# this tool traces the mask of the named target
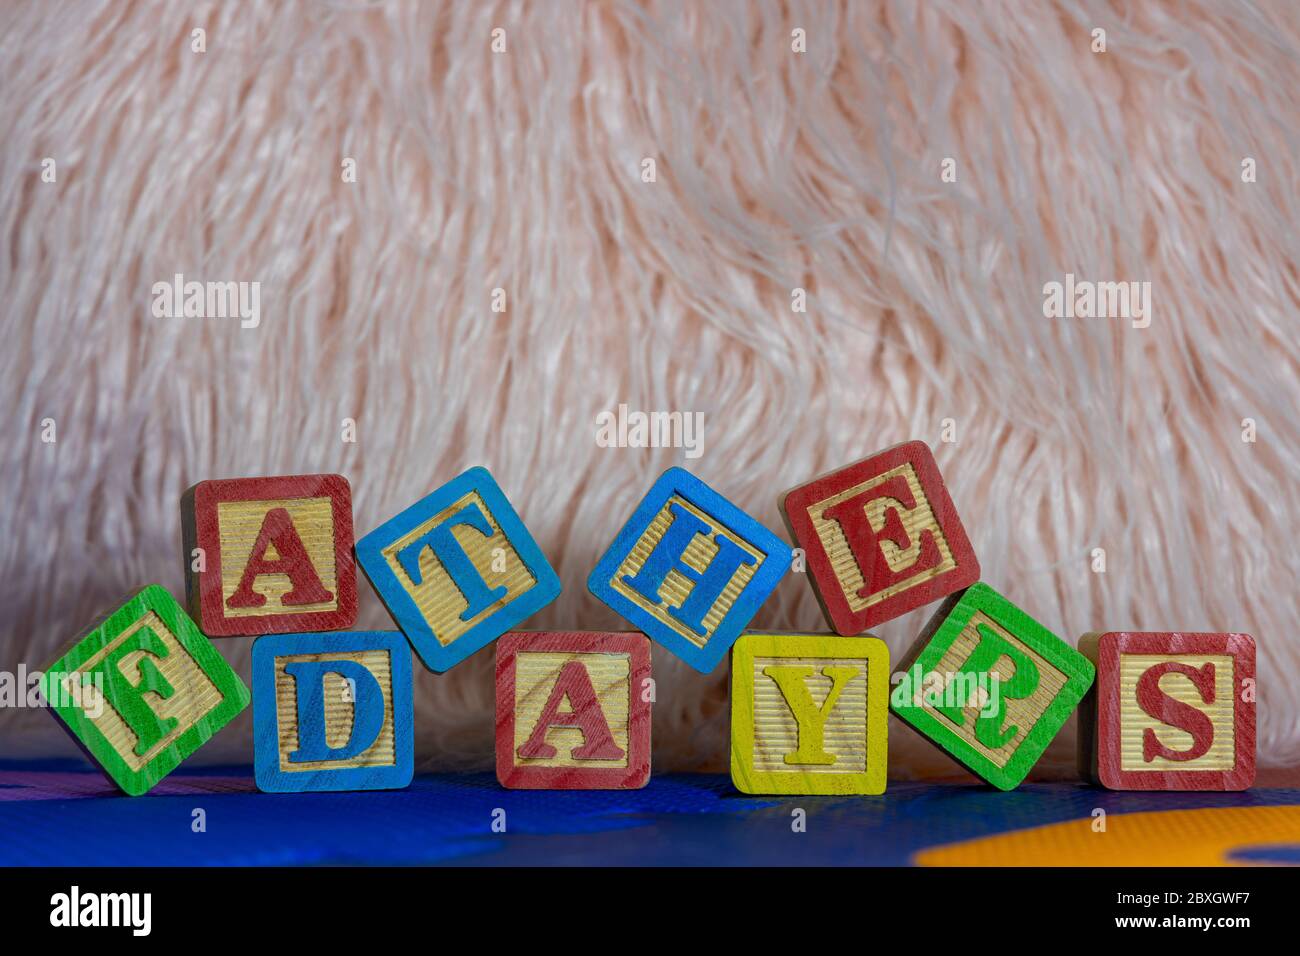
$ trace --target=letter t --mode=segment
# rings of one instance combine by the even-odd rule
[[[460,616],[461,621],[469,621],[487,609],[508,592],[504,585],[490,589],[451,530],[456,526],[464,525],[475,529],[485,537],[493,537],[494,530],[477,503],[470,503],[447,520],[397,551],[397,561],[415,585],[421,584],[423,579],[420,567],[420,557],[426,547],[431,549],[467,602],[467,606]]]

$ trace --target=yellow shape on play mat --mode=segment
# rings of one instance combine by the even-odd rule
[[[1254,806],[1107,814],[1105,832],[1094,832],[1091,817],[974,839],[922,851],[915,855],[914,863],[925,866],[1217,866],[1238,865],[1228,857],[1231,852],[1249,847],[1300,843],[1300,806]]]

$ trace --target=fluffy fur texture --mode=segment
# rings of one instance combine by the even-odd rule
[[[489,3],[35,3],[0,4],[0,303],[3,310],[0,550],[0,668],[44,666],[99,611],[145,581],[183,590],[177,498],[202,477],[338,471],[352,479],[360,533],[474,463],[491,467],[560,573],[566,590],[530,627],[620,628],[619,620],[585,592],[585,576],[642,493],[681,450],[598,448],[595,416],[616,407],[705,413],[704,455],[688,467],[777,530],[777,493],[815,474],[913,436],[932,443],[990,582],[1069,640],[1095,628],[1244,630],[1259,639],[1262,762],[1300,761],[1297,456],[1300,175],[1296,125],[1300,35],[1294,2],[1141,2]],[[490,766],[493,706],[490,650],[443,676],[417,676],[418,754],[425,769]],[[726,743],[726,667],[702,678],[657,649],[656,769],[722,769]],[[153,317],[151,286],[180,272],[190,279],[260,281],[262,323]],[[1152,283],[1151,327],[1111,318],[1045,319],[1043,285],[1066,276]],[[3,752],[72,753],[46,713],[8,708],[0,716]],[[806,580],[791,575],[755,621],[761,628],[825,629]],[[895,723],[890,749],[894,775],[952,773],[954,766]],[[250,760],[248,714],[201,753],[208,760]],[[929,609],[879,628],[897,656]],[[1058,739],[1039,773],[1065,772],[1073,731]],[[251,640],[222,639],[219,646],[246,676]],[[362,625],[392,626],[366,587]],[[341,442],[342,419],[357,420],[358,442]],[[56,420],[57,443],[40,442],[42,419]],[[506,289],[508,312],[491,312],[492,289]],[[1106,548],[1106,573],[1090,570],[1094,547]],[[793,288],[808,290],[807,312],[792,311]],[[357,182],[342,182],[343,158],[356,158]],[[193,28],[206,29],[206,53],[191,51]],[[44,157],[56,159],[57,182],[41,181]],[[644,157],[656,159],[657,182],[641,181]],[[955,420],[956,443],[940,442],[943,418]],[[806,30],[807,53],[792,53],[793,29]],[[1257,182],[1241,181],[1243,158],[1256,160]],[[1095,27],[1106,29],[1107,52],[1091,51]],[[490,50],[495,27],[504,28],[507,53]],[[1244,418],[1255,419],[1258,441],[1242,441]],[[955,159],[956,182],[941,180],[944,158]]]

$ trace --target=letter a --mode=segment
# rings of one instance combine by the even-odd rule
[[[581,661],[574,660],[564,664],[541,715],[528,741],[518,749],[518,756],[525,759],[550,759],[556,756],[557,750],[545,741],[546,732],[552,727],[575,728],[582,732],[585,743],[571,750],[572,759],[615,760],[624,757],[624,752],[615,742],[585,665]],[[571,709],[563,714],[559,708],[567,696]]]
[[[253,585],[258,577],[265,574],[285,574],[291,582],[291,589],[280,598],[283,605],[293,606],[323,603],[333,599],[333,595],[325,588],[312,564],[299,534],[287,510],[281,507],[267,512],[238,586],[227,602],[229,608],[261,608],[266,602],[266,596],[253,590]],[[272,545],[275,549],[276,559],[268,559],[267,552]]]

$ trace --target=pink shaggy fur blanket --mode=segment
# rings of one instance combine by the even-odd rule
[[[1300,472],[1300,228],[1300,15],[1293,0],[852,0],[848,2],[113,2],[33,0],[0,4],[0,403],[0,670],[43,667],[99,612],[147,581],[183,591],[178,496],[203,477],[338,471],[351,479],[361,534],[474,463],[491,468],[559,572],[565,591],[529,627],[619,629],[620,621],[584,589],[588,572],[656,474],[681,463],[776,530],[778,492],[890,444],[917,437],[932,444],[989,582],[1069,641],[1092,629],[1236,630],[1259,640],[1261,762],[1300,762],[1297,476]],[[442,675],[417,675],[417,761],[424,770],[491,766],[491,650]],[[727,735],[727,667],[702,677],[656,647],[655,769],[723,769]],[[180,273],[188,280],[259,282],[259,321],[158,315],[152,287]],[[704,416],[697,458],[683,448],[603,447],[597,419],[620,405]],[[1150,284],[1146,317],[1052,306],[1045,288],[1075,282]],[[47,713],[12,706],[0,711],[0,754],[74,753]],[[754,621],[762,629],[826,630],[805,576],[792,573]],[[895,722],[890,747],[894,776],[952,773],[955,766]],[[252,760],[248,712],[199,754],[205,760]],[[880,627],[896,658],[922,626],[930,607]],[[1059,737],[1038,772],[1067,774],[1073,728]],[[247,678],[250,639],[220,639],[221,650]],[[364,584],[361,626],[393,626]]]

